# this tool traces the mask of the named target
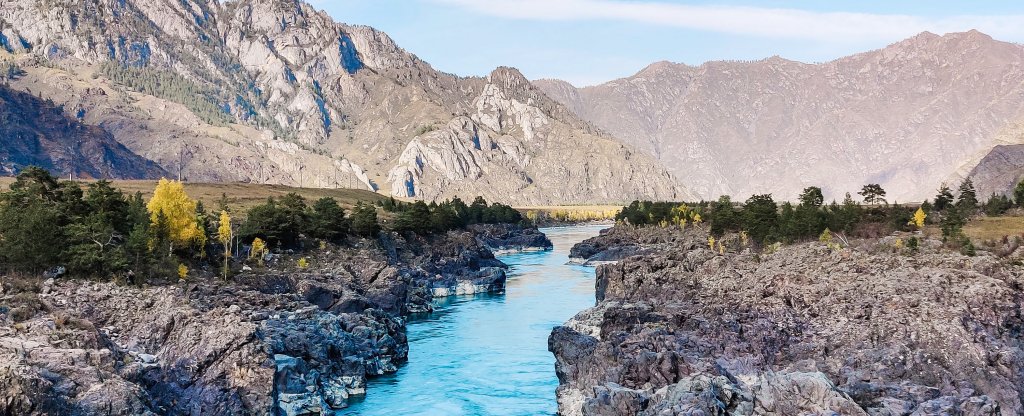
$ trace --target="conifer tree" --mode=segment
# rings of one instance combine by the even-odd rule
[[[885,197],[887,192],[878,184],[868,184],[863,186],[861,191],[858,194],[862,196],[865,203],[870,205],[881,204],[887,204]]]
[[[358,202],[354,208],[351,216],[352,230],[355,234],[366,237],[376,236],[380,229],[379,226],[376,211],[373,206]]]
[[[961,184],[958,189],[959,195],[956,204],[958,208],[964,211],[964,213],[968,215],[977,209],[978,201],[976,191],[973,182],[970,178],[966,178]]]
[[[933,206],[935,210],[940,212],[946,209],[951,206],[955,199],[950,188],[944,182],[940,187],[934,201]]]

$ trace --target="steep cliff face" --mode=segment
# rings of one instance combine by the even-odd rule
[[[579,90],[561,81],[538,81],[534,84],[586,120],[662,161],[691,191],[706,199],[725,194],[744,197],[754,193],[774,193],[777,198],[794,199],[804,186],[822,186],[830,198],[857,191],[864,183],[881,183],[893,201],[918,200],[931,196],[942,181],[958,180],[995,145],[1000,131],[1024,117],[1024,46],[996,41],[975,31],[939,36],[927,32],[882,49],[818,64],[805,64],[775,57],[753,62],[708,62],[698,67],[666,62],[656,63],[630,77]]]
[[[241,2],[132,0],[62,1],[16,0],[0,4],[0,45],[6,59],[18,61],[27,73],[12,84],[15,88],[34,91],[67,107],[82,108],[84,122],[102,127],[131,149],[174,172],[196,180],[236,180],[312,186],[355,186],[429,200],[476,193],[512,203],[620,202],[635,198],[674,199],[682,195],[671,177],[652,160],[596,132],[555,101],[549,99],[513,68],[499,68],[486,78],[465,78],[443,73],[397,46],[387,35],[368,27],[340,24],[308,4],[295,0],[262,0]]]
[[[40,166],[61,174],[87,178],[155,178],[166,173],[155,164],[131,152],[100,128],[87,125],[65,114],[64,110],[29,94],[12,90],[4,85],[0,85],[0,174],[13,174],[28,166]]]

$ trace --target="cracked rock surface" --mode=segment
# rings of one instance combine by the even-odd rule
[[[893,237],[852,242],[853,246],[834,251],[817,242],[788,245],[771,254],[752,254],[751,250],[721,254],[709,250],[703,231],[670,229],[614,229],[581,245],[580,250],[600,246],[604,252],[625,245],[641,246],[650,252],[597,267],[596,305],[553,331],[548,343],[557,360],[559,407],[563,415],[641,414],[646,415],[784,415],[807,414],[878,415],[1014,415],[1024,413],[1024,353],[1021,349],[1023,271],[1012,260],[983,251],[973,258],[943,249],[938,241],[925,240],[917,252],[893,249]],[[658,242],[626,237],[646,234]]]

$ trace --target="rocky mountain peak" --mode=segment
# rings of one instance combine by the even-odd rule
[[[502,66],[497,68],[490,73],[487,77],[488,82],[501,86],[504,89],[513,90],[527,88],[527,89],[532,88],[524,75],[517,69],[513,67]]]
[[[939,35],[929,32],[923,32],[910,38],[895,43],[878,51],[867,52],[867,54],[880,53],[887,55],[903,54],[918,59],[944,59],[958,56],[975,55],[997,55],[1022,49],[1019,45],[995,40],[990,36],[977,30],[971,30],[966,32],[955,32]]]
[[[397,45],[388,35],[372,28],[339,23],[307,3],[297,0],[216,1],[104,0],[83,3],[79,0],[13,0],[0,3],[0,43],[26,67],[26,75],[12,83],[13,88],[35,92],[68,108],[84,108],[84,122],[109,128],[112,136],[138,154],[190,179],[213,181],[247,181],[323,187],[356,186],[402,196],[431,199],[483,194],[488,200],[528,204],[605,201],[618,203],[637,198],[672,199],[680,192],[670,176],[654,162],[605,137],[535,87],[516,69],[503,66],[482,79],[442,73]],[[645,175],[650,186],[635,188],[636,175]],[[32,46],[19,49],[9,45],[20,43]]]
[[[688,67],[684,64],[676,63],[668,61],[660,61],[653,63],[642,69],[635,75],[640,76],[656,76],[667,71],[673,71],[678,69],[681,67]]]

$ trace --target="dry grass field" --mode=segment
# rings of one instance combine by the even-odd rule
[[[215,208],[220,202],[222,195],[226,195],[233,211],[243,213],[253,206],[261,203],[269,197],[280,197],[294,191],[311,202],[323,197],[334,197],[344,208],[350,208],[360,201],[374,203],[384,199],[388,196],[366,190],[346,189],[298,188],[280,185],[269,185],[242,183],[193,183],[185,182],[185,189],[190,196],[202,202],[209,209]],[[577,206],[539,206],[515,207],[525,213],[544,213],[550,218],[565,220],[582,221],[612,219],[622,206],[604,205],[579,205]],[[115,180],[111,182],[126,194],[141,192],[147,200],[152,194],[157,182],[153,180]],[[14,177],[0,177],[0,192],[7,190],[10,184],[14,181]],[[81,180],[85,185],[92,180]]]
[[[601,221],[612,220],[615,216],[622,208],[622,206],[608,205],[579,205],[575,206],[537,206],[515,207],[532,220],[536,220],[540,218],[547,218],[562,222],[574,222]]]
[[[185,183],[185,190],[192,197],[202,202],[209,210],[217,207],[223,195],[227,196],[231,209],[236,212],[244,212],[253,206],[263,202],[269,197],[278,197],[294,192],[311,202],[323,197],[334,197],[343,207],[350,208],[360,201],[373,203],[386,197],[382,195],[368,190],[342,189],[296,188],[280,185],[269,185],[238,183]],[[117,180],[112,183],[128,195],[140,192],[148,199],[152,194],[157,182],[153,180]],[[10,177],[0,177],[0,190],[7,190],[9,185],[15,180]],[[86,184],[91,181],[81,181]]]
[[[1024,235],[1024,217],[1018,216],[1002,216],[998,217],[982,217],[974,220],[964,226],[964,233],[973,240],[977,241],[994,240],[998,240],[1005,236],[1011,237]]]

